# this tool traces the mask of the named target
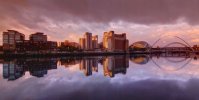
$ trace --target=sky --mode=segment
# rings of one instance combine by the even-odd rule
[[[126,33],[131,45],[135,41],[146,41],[150,44],[152,44],[161,37],[168,36],[178,36],[184,39],[190,44],[199,44],[199,19],[198,21],[199,15],[199,0],[0,0],[0,33],[9,29],[13,29],[23,33],[26,35],[26,39],[28,39],[29,35],[36,32],[43,32],[48,35],[48,40],[59,41],[69,40],[71,41],[78,42],[78,38],[82,37],[85,32],[90,32],[94,35],[99,35],[99,39],[101,43],[101,41],[104,32],[114,30],[116,34]],[[2,44],[2,39],[1,39],[0,44]],[[3,38],[1,34],[0,38]]]

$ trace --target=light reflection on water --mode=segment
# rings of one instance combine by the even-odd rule
[[[197,55],[176,54],[168,55],[162,54],[160,55],[148,55],[114,56],[79,57],[67,58],[69,57],[61,58],[38,58],[16,59],[2,59],[0,67],[1,74],[0,85],[0,99],[19,99],[17,100],[26,99],[41,99],[39,100],[48,99],[65,99],[69,100],[74,99],[87,99],[94,100],[107,99],[126,99],[133,100],[131,99],[146,100],[155,99],[164,100],[174,100],[178,99],[183,100],[198,100],[199,98],[197,94],[199,91],[199,79],[198,81],[199,73],[199,63],[197,59]]]

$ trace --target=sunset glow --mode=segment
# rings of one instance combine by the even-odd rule
[[[159,36],[164,35],[176,35],[183,38],[191,44],[195,44],[199,42],[197,38],[199,35],[199,31],[198,20],[199,14],[197,9],[199,9],[198,4],[199,2],[195,0],[188,1],[186,0],[154,0],[150,1],[140,0],[128,0],[124,1],[118,0],[102,0],[98,1],[86,0],[57,0],[56,2],[52,0],[2,0],[0,6],[1,19],[0,24],[0,32],[6,31],[8,29],[14,29],[27,35],[26,38],[28,38],[28,35],[38,31],[43,32],[48,35],[50,40],[61,41],[68,40],[72,41],[77,42],[79,37],[85,32],[91,32],[97,34],[101,40],[104,31],[114,30],[117,33],[127,33],[130,43],[142,40],[148,41],[149,43],[153,43],[155,39]],[[3,44],[1,39],[0,44]]]

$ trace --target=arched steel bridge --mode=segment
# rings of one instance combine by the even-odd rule
[[[171,42],[172,43],[167,44],[161,48],[168,48],[169,46],[177,44],[190,49],[184,49],[182,50],[181,48],[180,50],[178,49],[178,50],[176,50],[176,53],[177,51],[181,52],[181,51],[191,51],[191,52],[194,52],[194,49],[192,48],[190,44],[183,39],[177,36],[171,36],[178,39],[179,40],[183,42]],[[155,41],[147,51],[152,51],[152,49],[154,47],[154,45],[156,45],[161,40],[164,38],[168,37],[168,36],[164,36],[164,37],[162,37]],[[175,51],[175,49],[173,49],[172,51]],[[170,49],[171,50],[171,49]]]
[[[190,55],[190,52],[194,52],[195,51],[188,42],[187,42],[183,39],[177,36],[171,36],[173,37],[181,41],[182,42],[172,42],[167,44],[160,48],[162,49],[159,49],[163,51],[166,50],[164,51],[168,50],[169,52],[172,51],[170,52],[183,53],[188,53],[186,54]],[[185,62],[185,63],[177,68],[172,70],[172,71],[176,71],[181,69],[183,68],[192,61],[192,58],[191,57],[186,55],[184,56],[180,55],[179,57],[180,57],[184,58],[177,61],[174,61],[170,59],[169,58],[169,57],[173,57],[173,55],[170,55],[172,56],[169,55],[173,53],[168,53],[166,52],[164,56],[166,60],[167,61],[172,63],[176,63]],[[147,53],[148,52],[152,53],[152,50],[155,45],[164,38],[168,37],[170,35],[166,36],[160,38],[153,43],[150,47],[150,48],[147,49]],[[157,63],[156,62],[153,58],[153,56],[151,59],[154,64],[158,67],[163,70],[168,70]],[[169,47],[172,45],[181,45],[182,47],[183,48],[179,47]]]

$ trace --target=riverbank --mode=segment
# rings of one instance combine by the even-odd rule
[[[63,57],[67,56],[69,57],[78,56],[82,57],[80,56],[103,56],[118,55],[126,55],[130,53],[124,52],[60,52],[58,53],[4,53],[0,54],[0,58],[13,58],[28,57]]]
[[[149,52],[144,51],[140,52],[142,51],[137,52],[139,51],[135,52],[136,51],[132,52],[128,53],[130,52],[58,52],[54,53],[56,52],[46,53],[0,53],[0,58],[14,58],[29,57],[70,57],[77,56],[75,57],[88,56],[104,56],[119,55],[125,55],[132,54],[130,55],[143,54],[157,54],[166,53],[164,52]],[[188,53],[198,54],[199,54],[199,52],[190,52]],[[174,52],[177,53],[186,53],[188,52]]]

